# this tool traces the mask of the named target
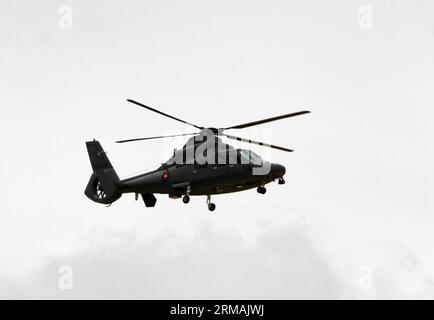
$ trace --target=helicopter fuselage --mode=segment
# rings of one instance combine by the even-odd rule
[[[154,171],[120,181],[118,183],[123,193],[137,193],[144,194],[148,193],[165,194],[175,198],[180,197],[187,193],[190,195],[211,195],[228,193],[246,190],[264,185],[282,177],[285,173],[285,167],[278,164],[269,164],[268,174],[254,174],[254,166],[250,164],[227,164],[223,165],[217,164],[211,165],[181,164],[168,167],[163,166]]]

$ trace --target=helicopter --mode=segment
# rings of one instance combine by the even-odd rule
[[[271,148],[286,152],[293,152],[293,150],[279,146],[226,134],[225,130],[238,130],[274,121],[310,113],[310,111],[301,111],[228,127],[222,128],[204,127],[183,120],[131,99],[126,100],[131,103],[161,115],[195,128],[197,132],[172,135],[158,136],[115,141],[121,143],[186,136],[191,136],[182,148],[174,151],[173,156],[155,170],[120,180],[99,141],[95,140],[86,142],[87,149],[93,172],[90,178],[84,193],[92,201],[109,206],[120,198],[122,194],[133,193],[137,202],[140,194],[146,207],[154,207],[157,201],[155,194],[166,194],[173,199],[182,198],[183,203],[188,204],[191,196],[207,196],[206,204],[209,210],[214,211],[216,206],[211,200],[211,196],[236,192],[257,188],[258,194],[266,194],[265,185],[277,180],[280,185],[285,184],[284,176],[286,172],[285,167],[280,164],[267,162],[251,150],[245,149],[237,149],[228,144],[222,142],[221,136],[229,139]]]

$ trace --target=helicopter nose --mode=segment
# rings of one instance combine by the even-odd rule
[[[273,178],[279,178],[283,176],[286,172],[285,166],[275,163],[271,165],[271,172],[270,172]]]

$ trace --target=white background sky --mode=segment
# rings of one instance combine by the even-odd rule
[[[0,129],[2,144],[0,162],[0,298],[415,298],[434,298],[434,199],[433,150],[434,46],[434,3],[430,1],[259,1],[125,1],[116,4],[105,1],[0,1]],[[92,172],[84,141],[99,138],[120,177],[156,166],[170,156],[172,148],[181,146],[184,140],[164,140],[118,145],[113,142],[118,139],[186,132],[186,127],[125,102],[129,97],[195,123],[221,127],[306,109],[313,113],[235,133],[295,149],[293,155],[251,147],[270,160],[286,165],[286,186],[271,185],[264,197],[253,191],[214,197],[218,209],[210,215],[202,198],[193,198],[189,205],[159,195],[156,208],[148,209],[127,194],[109,208],[91,202],[82,194]],[[60,290],[58,268],[70,264],[74,274],[73,290]],[[65,3],[73,8],[73,29],[59,29],[59,9]],[[359,7],[368,4],[373,8],[373,29],[361,30]]]

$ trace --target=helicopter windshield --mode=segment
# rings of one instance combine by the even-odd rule
[[[262,165],[263,163],[263,161],[259,155],[258,155],[254,152],[250,150],[241,149],[240,152],[241,156],[243,159],[248,161],[248,163],[250,163],[254,165]]]

